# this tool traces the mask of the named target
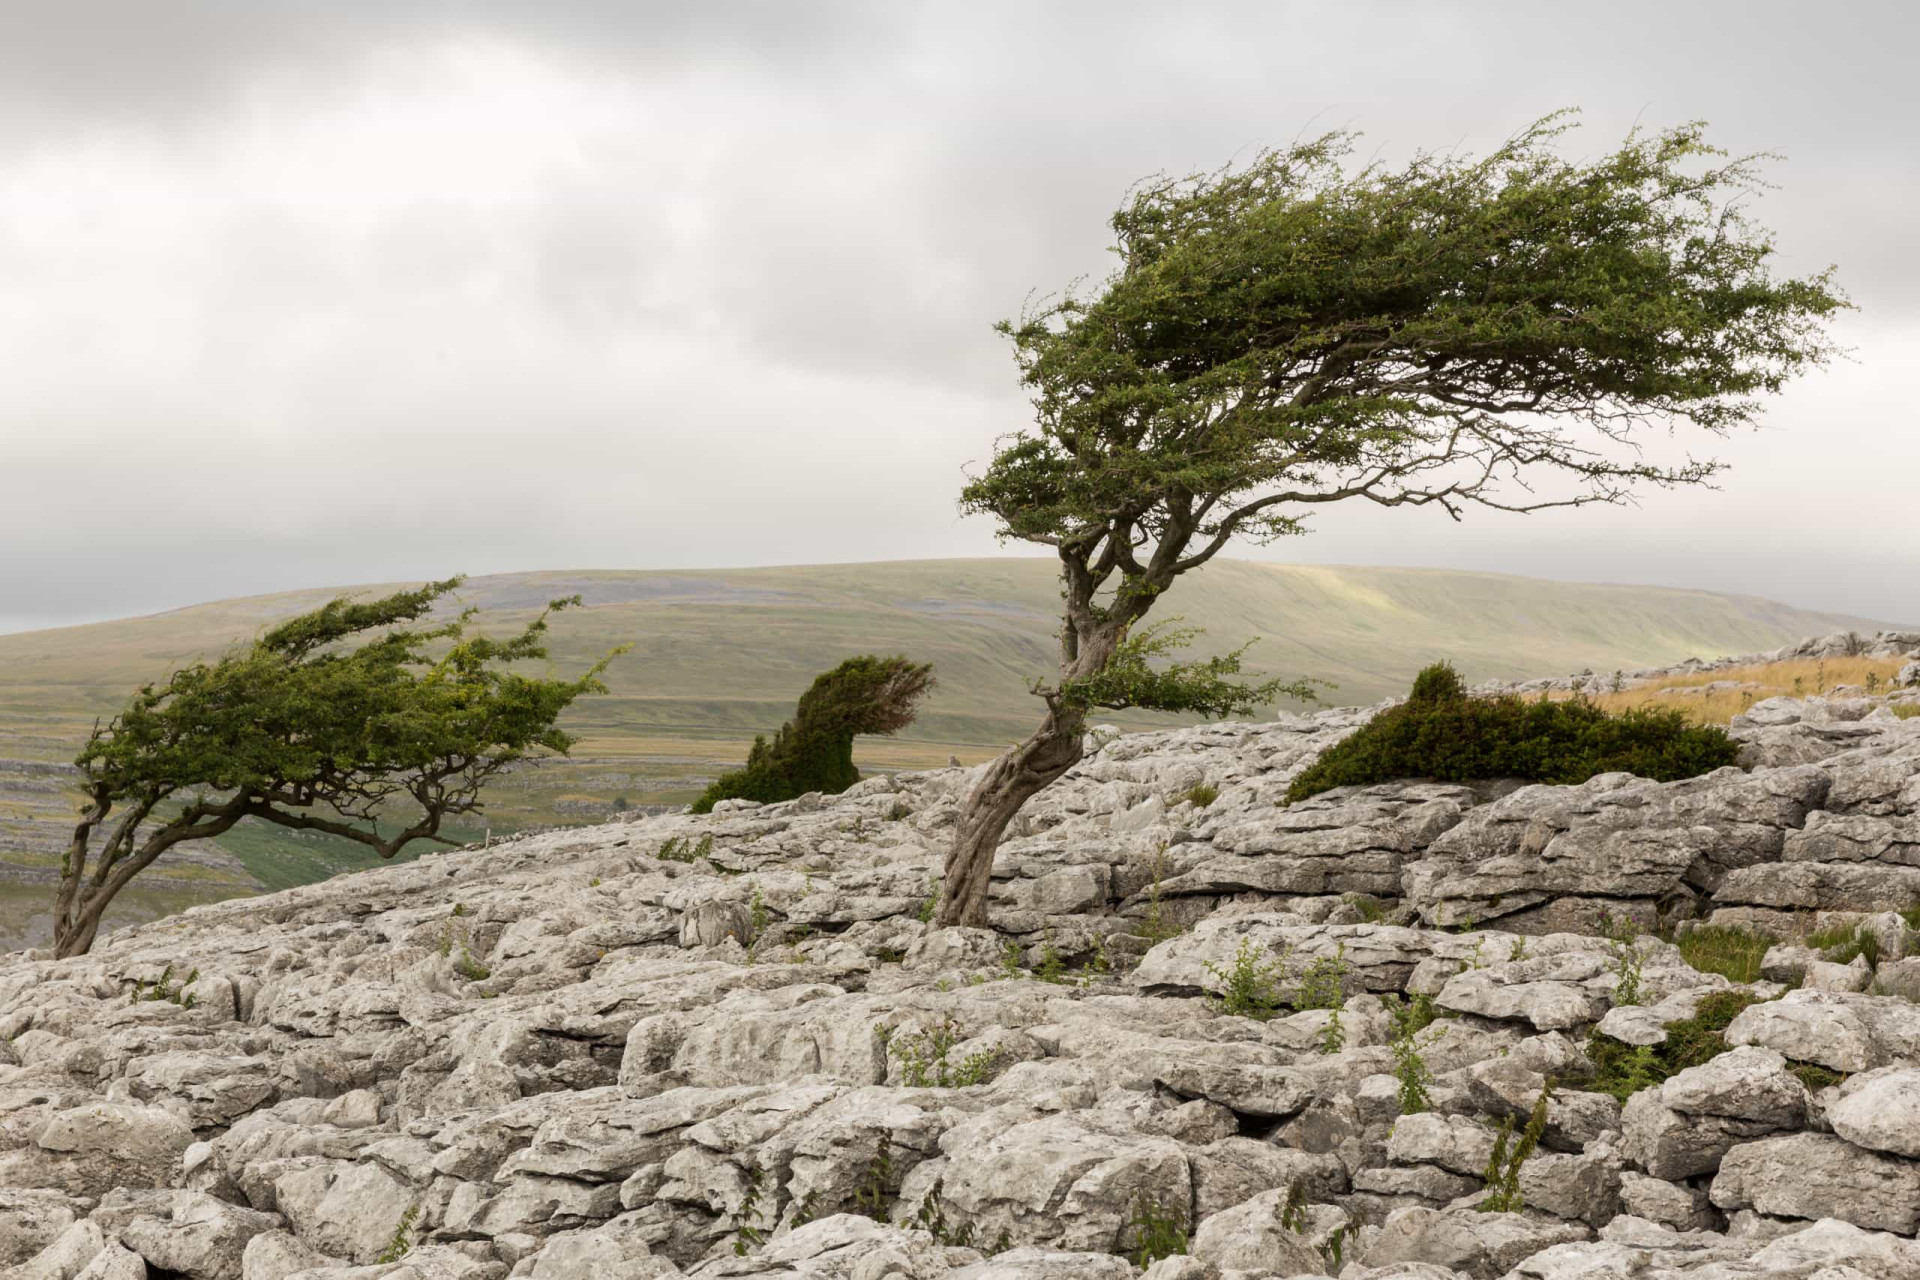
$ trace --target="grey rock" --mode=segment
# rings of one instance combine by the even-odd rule
[[[1920,1163],[1861,1150],[1840,1138],[1812,1132],[1767,1138],[1733,1147],[1725,1156],[1710,1191],[1714,1205],[1726,1210],[1749,1208],[1770,1216],[1811,1219],[1836,1218],[1863,1227],[1912,1235],[1920,1226]]]
[[[1473,1209],[1437,1210],[1410,1207],[1393,1212],[1357,1260],[1367,1267],[1421,1262],[1463,1272],[1480,1280],[1501,1276],[1525,1258],[1560,1243],[1588,1238],[1589,1230],[1584,1225],[1569,1223],[1544,1224],[1513,1213],[1483,1213]]]
[[[1826,1111],[1826,1120],[1836,1134],[1860,1148],[1920,1159],[1920,1067],[1885,1067],[1853,1076],[1839,1086],[1839,1100]]]
[[[1207,1265],[1227,1271],[1258,1271],[1290,1276],[1325,1274],[1325,1261],[1301,1236],[1281,1225],[1281,1214],[1289,1195],[1286,1189],[1267,1190],[1240,1204],[1215,1213],[1201,1221],[1190,1245],[1191,1255]]]

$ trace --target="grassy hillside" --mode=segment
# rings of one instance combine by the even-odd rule
[[[500,629],[519,625],[552,596],[582,594],[588,606],[555,622],[553,669],[570,673],[619,643],[634,646],[610,671],[611,696],[583,701],[568,723],[581,740],[573,761],[508,778],[494,794],[490,820],[503,826],[588,819],[616,805],[686,800],[718,770],[742,759],[753,733],[775,730],[814,675],[856,652],[901,653],[935,663],[939,685],[917,725],[898,740],[863,740],[857,756],[865,767],[905,767],[982,759],[1030,729],[1037,711],[1026,686],[1051,665],[1057,594],[1053,562],[1043,559],[979,559],[690,572],[545,572],[474,578],[460,595]],[[1401,690],[1421,665],[1449,657],[1469,680],[1645,665],[1759,650],[1805,635],[1871,623],[1801,610],[1755,598],[1645,587],[1567,584],[1492,574],[1220,562],[1181,585],[1168,610],[1203,628],[1216,650],[1258,637],[1251,664],[1256,673],[1331,679],[1330,702],[1367,703]],[[340,593],[318,589],[212,603],[143,618],[0,637],[0,761],[70,760],[95,718],[110,716],[136,686],[254,635],[265,625]],[[287,846],[281,833],[238,829],[221,843],[226,857],[180,868],[183,879],[219,882],[246,877],[274,886],[365,863],[365,854],[352,844]],[[67,821],[68,802],[46,774],[0,766],[0,860],[45,871]],[[1147,727],[1156,717],[1113,716],[1124,727]]]

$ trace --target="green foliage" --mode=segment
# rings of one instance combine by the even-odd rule
[[[1057,691],[1059,704],[1082,712],[1096,708],[1111,710],[1142,709],[1209,716],[1245,715],[1282,697],[1314,702],[1316,687],[1325,681],[1273,679],[1253,686],[1235,680],[1248,645],[1216,657],[1190,662],[1172,657],[1200,634],[1196,628],[1177,626],[1178,618],[1144,627],[1120,641],[1107,662],[1093,673],[1062,680]]]
[[[1297,1177],[1289,1183],[1287,1193],[1279,1207],[1278,1220],[1282,1229],[1297,1234],[1303,1234],[1308,1224],[1306,1212],[1307,1203],[1303,1183]]]
[[[1151,879],[1149,883],[1147,907],[1141,929],[1141,935],[1154,945],[1180,935],[1184,930],[1167,919],[1163,891],[1166,866],[1164,843],[1155,853],[1151,868]]]
[[[1263,963],[1258,950],[1250,938],[1243,937],[1236,950],[1232,964],[1224,968],[1208,960],[1204,966],[1221,985],[1222,991],[1211,997],[1220,1011],[1227,1014],[1264,1020],[1272,1017],[1280,1006],[1278,982],[1284,972],[1284,962]]]
[[[1762,960],[1771,943],[1769,938],[1732,926],[1700,925],[1679,936],[1676,944],[1684,961],[1697,971],[1722,975],[1735,983],[1748,984],[1759,980]]]
[[[757,944],[764,935],[771,922],[771,916],[762,890],[755,881],[751,886],[749,914],[749,946]]]
[[[684,863],[690,863],[710,855],[713,847],[713,835],[705,832],[697,843],[677,836],[668,838],[656,852],[656,859]]]
[[[359,842],[388,859],[414,840],[438,838],[445,819],[480,811],[483,784],[509,766],[537,752],[566,753],[574,740],[556,726],[559,715],[583,694],[606,691],[600,678],[613,653],[573,681],[525,676],[508,670],[516,662],[544,659],[548,617],[579,599],[556,600],[518,635],[502,640],[470,633],[471,609],[440,625],[413,627],[462,581],[454,578],[365,603],[339,599],[270,629],[248,647],[176,670],[164,683],[147,685],[105,726],[97,726],[77,759],[86,803],[65,860],[56,931],[60,954],[74,954],[90,946],[100,909],[140,870],[181,841],[218,837],[248,817],[298,831],[321,832]],[[389,836],[381,832],[380,816],[398,809],[412,820]],[[81,891],[95,831],[105,834],[90,883]]]
[[[1511,695],[1475,699],[1454,691],[1428,667],[1415,684],[1426,683],[1424,695],[1383,710],[1353,734],[1335,745],[1293,780],[1286,797],[1291,803],[1335,787],[1421,777],[1453,782],[1509,777],[1556,784],[1577,784],[1601,773],[1623,771],[1664,782],[1694,776],[1735,763],[1738,746],[1720,727],[1692,725],[1681,711],[1639,707],[1612,715],[1586,699],[1528,701]]]
[[[460,945],[460,957],[453,967],[463,977],[470,981],[480,981],[490,977],[490,969],[473,957],[467,944],[463,941]]]
[[[1433,1078],[1415,1039],[1418,1032],[1431,1024],[1437,1013],[1431,996],[1420,992],[1403,1004],[1396,999],[1387,1005],[1392,1028],[1390,1043],[1398,1089],[1399,1110],[1404,1116],[1432,1110],[1430,1087]]]
[[[897,1187],[897,1174],[890,1156],[889,1142],[884,1133],[855,1190],[852,1211],[884,1224],[888,1222],[886,1210],[887,1201]]]
[[[1743,990],[1716,991],[1702,998],[1693,1017],[1664,1024],[1667,1038],[1659,1045],[1635,1047],[1597,1032],[1589,1035],[1585,1051],[1598,1070],[1589,1089],[1610,1094],[1623,1102],[1641,1089],[1656,1085],[1685,1069],[1702,1064],[1730,1049],[1722,1033],[1738,1014],[1749,1005],[1760,1002],[1761,997]]]
[[[1466,688],[1460,676],[1450,663],[1444,661],[1428,666],[1417,673],[1409,695],[1409,702],[1431,704],[1466,698]]]
[[[923,899],[916,912],[916,919],[925,924],[931,923],[935,917],[940,900],[941,886],[938,880],[929,880],[927,896]]]
[[[1022,954],[1019,944],[1011,939],[1001,945],[1000,976],[1004,979],[1013,980],[1029,976],[1021,964]]]
[[[1739,204],[1760,182],[1756,157],[1720,162],[1699,124],[1629,136],[1615,150],[1562,160],[1557,144],[1571,125],[1565,113],[1536,122],[1486,157],[1422,152],[1400,168],[1348,166],[1358,138],[1334,132],[1218,170],[1139,183],[1112,221],[1121,268],[1092,296],[1060,295],[1001,331],[1011,339],[1038,415],[963,492],[962,509],[998,515],[1008,535],[1067,548],[1093,530],[1178,527],[1208,546],[1219,533],[1275,537],[1300,531],[1300,509],[1353,496],[1394,505],[1528,505],[1501,486],[1522,471],[1562,470],[1598,501],[1633,483],[1680,484],[1708,478],[1712,465],[1650,466],[1622,438],[1636,426],[1689,424],[1718,433],[1756,420],[1755,399],[1832,354],[1821,323],[1847,305],[1827,273],[1799,280],[1770,273],[1771,237],[1745,219]],[[1582,441],[1560,424],[1605,426]]]
[[[1815,1063],[1805,1062],[1789,1062],[1788,1069],[1811,1093],[1840,1083],[1846,1079],[1845,1075]]]
[[[1181,797],[1198,808],[1208,808],[1218,797],[1218,788],[1204,782],[1191,786]]]
[[[765,1171],[755,1164],[749,1164],[745,1170],[746,1184],[740,1208],[736,1217],[736,1237],[731,1250],[738,1256],[747,1256],[751,1249],[765,1244],[765,1231],[756,1223],[761,1189],[767,1176]]]
[[[1880,953],[1878,936],[1866,927],[1840,924],[1813,932],[1806,938],[1806,946],[1822,953],[1822,958],[1833,963],[1848,964],[1861,955],[1866,955],[1869,967],[1877,967]]]
[[[1054,943],[1050,935],[1043,937],[1041,963],[1034,973],[1035,979],[1052,984],[1064,984],[1066,968],[1064,958]]]
[[[394,1235],[374,1261],[381,1264],[398,1263],[412,1251],[412,1230],[420,1212],[418,1203],[410,1204],[398,1222]]]
[[[1617,938],[1608,939],[1612,950],[1616,983],[1611,995],[1614,1006],[1637,1006],[1643,1003],[1643,991],[1642,986],[1645,955],[1633,940]]]
[[[1366,894],[1348,893],[1343,900],[1357,909],[1363,923],[1378,923],[1384,921],[1387,915],[1387,908],[1380,900]]]
[[[1296,1009],[1341,1009],[1345,1000],[1345,983],[1350,967],[1344,958],[1345,945],[1340,943],[1334,956],[1317,957],[1303,972],[1296,987],[1293,1003]]]
[[[197,994],[189,989],[199,980],[199,971],[196,967],[182,980],[173,980],[173,966],[170,961],[150,986],[140,979],[133,980],[128,1003],[133,1004],[145,1001],[168,1002],[184,1009],[192,1009],[197,1002]]]
[[[922,1200],[912,1220],[915,1226],[929,1233],[936,1244],[944,1247],[977,1248],[974,1224],[967,1222],[956,1227],[949,1223],[940,1184],[937,1180],[935,1184]],[[980,1251],[990,1256],[1005,1252],[1011,1245],[1007,1232],[1003,1231],[994,1246]]]
[[[1187,1255],[1189,1245],[1187,1213],[1178,1204],[1163,1204],[1159,1199],[1141,1196],[1135,1200],[1126,1227],[1132,1241],[1123,1251],[1136,1268],[1144,1269],[1163,1258]]]
[[[967,1088],[989,1081],[998,1051],[986,1050],[968,1055],[957,1064],[950,1064],[949,1054],[961,1038],[950,1016],[930,1031],[888,1036],[888,1054],[899,1061],[906,1086],[918,1088]]]
[[[1513,1143],[1513,1116],[1505,1117],[1483,1177],[1489,1194],[1476,1207],[1483,1212],[1518,1212],[1525,1206],[1520,1181],[1521,1166],[1534,1152],[1545,1129],[1554,1084],[1550,1081],[1542,1087],[1518,1141]]]
[[[932,666],[908,662],[905,658],[864,655],[850,659],[818,677],[800,699],[793,719],[785,723],[770,744],[763,736],[756,737],[745,768],[720,776],[694,804],[691,812],[705,813],[723,799],[748,799],[770,804],[816,791],[837,795],[860,779],[851,757],[854,738],[866,734],[892,734],[912,723],[917,705],[933,687]]]

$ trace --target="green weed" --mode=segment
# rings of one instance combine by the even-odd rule
[[[1224,968],[1210,961],[1204,966],[1222,986],[1221,992],[1209,996],[1222,1013],[1267,1020],[1281,1007],[1276,982],[1284,972],[1284,961],[1263,963],[1251,939],[1242,937],[1231,965]]]

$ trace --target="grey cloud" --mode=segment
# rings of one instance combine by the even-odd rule
[[[1920,600],[1829,565],[1861,541],[1898,566],[1918,534],[1900,479],[1920,458],[1886,429],[1907,412],[1896,362],[1920,327],[1920,281],[1905,229],[1920,179],[1908,155],[1920,108],[1906,61],[1920,22],[1901,4],[1354,4],[678,4],[333,0],[17,0],[0,8],[0,342],[10,377],[0,391],[0,597],[16,619],[116,613],[278,586],[561,565],[675,566],[989,552],[990,529],[952,514],[961,469],[1026,412],[993,321],[1108,264],[1104,219],[1133,179],[1212,165],[1306,131],[1353,126],[1389,161],[1420,147],[1486,148],[1532,117],[1569,103],[1587,109],[1577,149],[1600,150],[1631,126],[1706,117],[1729,148],[1787,153],[1756,212],[1779,232],[1784,271],[1837,262],[1862,311],[1846,323],[1864,358],[1783,399],[1778,433],[1737,453],[1724,502],[1650,503],[1624,525],[1488,525],[1408,534],[1406,523],[1339,519],[1281,552],[1293,558],[1438,563],[1730,586],[1866,613],[1920,616]],[[447,59],[467,46],[509,55],[476,71]],[[1769,567],[1731,571],[1743,536]],[[182,504],[172,496],[198,483],[217,496]],[[78,502],[88,520],[51,539]],[[1702,509],[1727,540],[1697,537]],[[497,71],[501,107],[479,113]]]

